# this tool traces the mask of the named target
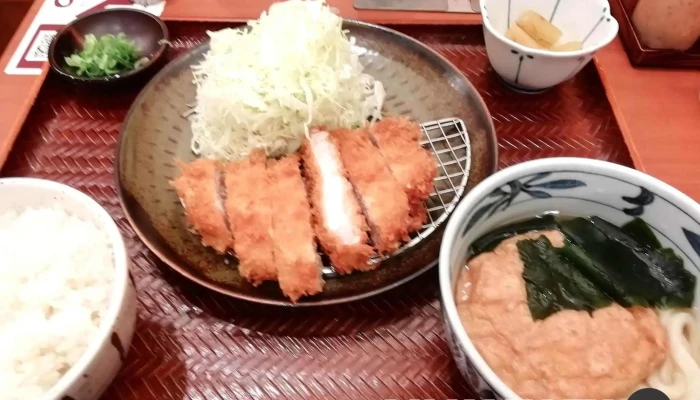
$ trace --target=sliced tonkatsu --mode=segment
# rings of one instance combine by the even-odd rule
[[[202,237],[202,244],[212,248],[219,253],[224,253],[233,247],[233,237],[228,226],[224,208],[221,167],[219,162],[206,159],[199,159],[189,163],[176,161],[182,175],[170,182],[180,199],[184,209],[187,222]]]
[[[266,154],[262,151],[257,151],[244,160],[227,164],[225,168],[226,200],[226,210],[234,240],[234,250],[239,262],[239,273],[255,286],[266,280],[276,280],[277,272],[273,252],[273,244],[271,235],[272,227],[272,211],[270,198],[273,194],[270,190],[268,182],[266,163]]]
[[[376,144],[390,169],[395,179],[407,194],[411,210],[411,230],[418,230],[427,221],[427,210],[423,204],[434,188],[434,180],[437,175],[437,164],[429,152],[421,146],[420,141],[422,133],[419,125],[404,118],[387,118],[369,126],[367,130],[372,140]]]
[[[345,274],[357,270],[364,271],[374,268],[379,264],[369,264],[374,249],[369,245],[368,227],[357,199],[347,178],[347,173],[341,162],[339,153],[329,133],[321,130],[313,130],[301,148],[301,154],[309,199],[312,211],[314,227],[319,244],[329,258],[338,273]]]
[[[409,203],[407,195],[394,178],[378,148],[373,145],[365,131],[357,130],[338,129],[331,133],[349,177],[349,181],[353,186],[370,228],[370,235],[377,251],[384,254],[390,254],[397,250],[401,242],[409,239],[408,234],[411,223],[409,216]]]
[[[311,219],[311,211],[300,169],[300,161],[298,155],[291,155],[278,160],[269,160],[268,165],[268,189],[271,194],[272,222],[272,236],[278,281],[282,292],[295,303],[301,296],[317,294],[322,291],[324,284],[321,273],[322,264],[317,251]]]
[[[182,174],[171,182],[182,202],[187,223],[201,238],[202,244],[222,254],[229,252],[236,255],[241,276],[256,286],[265,281],[277,280],[284,295],[296,303],[301,297],[320,293],[323,289],[322,264],[316,243],[328,257],[338,273],[344,274],[376,268],[380,264],[371,262],[373,254],[388,255],[394,253],[402,243],[410,239],[409,232],[419,230],[428,218],[424,200],[432,193],[436,167],[431,155],[420,146],[421,127],[404,119],[386,119],[369,128],[356,130],[340,129],[331,132],[313,128],[304,140],[299,153],[276,159],[268,159],[263,151],[256,151],[243,160],[226,163],[201,158],[188,164],[177,162]]]
[[[428,222],[428,211],[424,202],[419,202],[415,203],[410,203],[409,208],[410,221],[409,226],[409,230],[412,232],[419,231],[424,227],[422,226]]]

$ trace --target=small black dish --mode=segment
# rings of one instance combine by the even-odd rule
[[[77,19],[62,29],[56,36],[52,42],[49,51],[49,61],[52,68],[59,76],[75,83],[89,83],[105,85],[121,84],[139,80],[155,70],[164,56],[167,48],[168,30],[165,24],[158,17],[143,11],[132,9],[110,9],[89,14]],[[148,62],[136,69],[117,75],[102,77],[94,77],[78,76],[65,64],[65,59],[83,48],[85,35],[93,34],[97,37],[107,34],[116,34],[123,33],[130,39],[134,41],[140,50],[140,56],[149,58]]]

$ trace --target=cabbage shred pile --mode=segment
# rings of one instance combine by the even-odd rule
[[[342,27],[342,18],[333,13],[323,1],[291,0],[275,4],[256,21],[249,22],[247,29],[226,29],[210,33],[210,49],[201,63],[193,68],[197,89],[196,104],[191,118],[192,132],[192,151],[201,157],[230,161],[246,157],[255,149],[263,148],[272,157],[296,151],[310,126],[320,126],[328,129],[361,127],[370,120],[379,118],[385,93],[381,84],[365,73],[354,48],[354,38],[348,38]]]

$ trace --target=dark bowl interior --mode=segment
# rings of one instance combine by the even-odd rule
[[[130,9],[112,9],[97,12],[87,15],[76,20],[59,32],[52,42],[49,53],[49,61],[54,71],[65,78],[75,81],[86,82],[98,82],[105,83],[126,80],[144,74],[155,66],[162,58],[167,47],[168,30],[164,23],[157,17],[143,11]],[[65,58],[83,49],[85,35],[93,34],[98,38],[105,34],[117,34],[124,33],[129,39],[134,41],[140,50],[139,56],[149,58],[149,62],[137,69],[122,74],[106,77],[91,77],[77,76],[65,62]]]

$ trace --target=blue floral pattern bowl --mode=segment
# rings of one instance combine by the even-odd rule
[[[616,164],[589,159],[569,158],[550,158],[523,163],[503,170],[480,183],[466,196],[453,213],[442,240],[439,263],[440,288],[448,341],[460,372],[484,399],[521,399],[500,380],[478,353],[461,324],[455,303],[454,294],[458,273],[462,270],[471,243],[480,236],[502,225],[552,211],[571,216],[598,216],[620,226],[638,216],[646,221],[664,246],[672,248],[683,258],[686,268],[700,278],[700,205],[676,189],[644,173]],[[700,299],[700,284],[696,290],[696,299]]]

